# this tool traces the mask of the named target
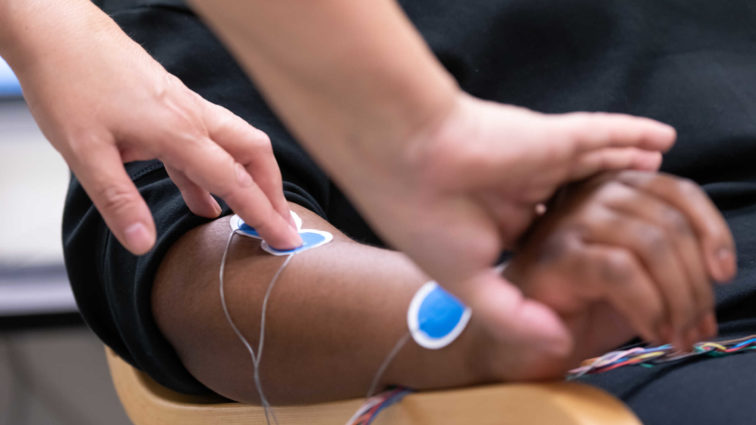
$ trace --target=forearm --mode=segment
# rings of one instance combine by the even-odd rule
[[[85,52],[78,48],[82,41],[96,39],[101,32],[117,29],[115,23],[89,0],[70,0],[66,1],[46,0],[0,0],[0,53],[16,71],[20,72],[31,64],[47,61],[55,61],[55,56],[69,52],[78,52],[82,54],[77,60],[86,61]]]
[[[402,172],[398,166],[406,156],[406,143],[417,131],[440,119],[451,109],[458,89],[452,79],[440,65],[393,0],[358,2],[343,0],[326,0],[306,2],[288,0],[274,1],[193,0],[192,4],[218,33],[258,83],[279,114],[321,164],[346,188],[370,185],[366,178]],[[355,166],[355,162],[366,157],[375,159]]]
[[[358,244],[349,240],[313,214],[294,206],[305,220],[305,227],[324,229],[336,233],[336,239],[326,246],[296,255],[280,277],[270,298],[266,330],[266,341],[260,370],[266,395],[272,403],[296,403],[361,396],[365,394],[379,366],[395,344],[407,331],[406,314],[410,299],[427,278],[401,254]],[[161,267],[153,295],[153,310],[163,331],[177,350],[188,369],[206,385],[228,397],[243,401],[256,401],[251,358],[226,321],[220,304],[217,275],[220,259],[229,231],[225,219],[189,233],[175,245]],[[457,341],[442,350],[426,350],[411,341],[401,350],[386,372],[380,385],[399,384],[421,389],[463,385],[486,380],[481,356],[473,356],[481,337],[474,319]],[[271,278],[284,259],[261,252],[256,241],[237,236],[226,266],[226,298],[231,315],[253,347],[257,347],[262,299]]]

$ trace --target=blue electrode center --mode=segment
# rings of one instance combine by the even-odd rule
[[[471,314],[471,310],[455,297],[433,282],[428,282],[419,289],[411,301],[407,318],[408,326],[414,340],[420,345],[429,349],[439,349],[448,345],[458,337],[464,329],[469,321]]]
[[[453,296],[437,285],[435,289],[428,294],[421,304],[418,313],[418,317],[419,329],[431,338],[438,339],[450,334],[461,320],[465,311],[465,306]]]

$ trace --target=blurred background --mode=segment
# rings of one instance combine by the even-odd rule
[[[0,203],[3,207],[0,217],[0,425],[85,425],[94,424],[125,425],[129,423],[116,397],[105,361],[103,346],[81,321],[68,285],[63,262],[60,231],[62,210],[69,176],[68,168],[58,154],[46,141],[37,127],[22,98],[18,83],[5,62],[0,59]]]

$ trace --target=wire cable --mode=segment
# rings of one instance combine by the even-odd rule
[[[267,308],[272,291],[280,276],[291,260],[294,254],[290,254],[281,265],[269,283],[263,299],[261,314],[259,343],[256,353],[249,342],[239,329],[231,316],[225,297],[225,285],[224,280],[226,263],[232,241],[236,231],[232,231],[229,235],[221,260],[221,264],[219,270],[219,290],[222,307],[226,318],[233,331],[246,348],[253,362],[254,375],[253,377],[256,389],[265,413],[266,423],[271,425],[271,418],[276,425],[278,425],[277,417],[265,395],[263,389],[259,371],[264,345],[265,330],[266,324]]]

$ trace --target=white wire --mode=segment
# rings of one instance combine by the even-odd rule
[[[278,421],[274,411],[264,394],[260,377],[259,369],[264,343],[267,306],[274,286],[284,269],[286,268],[294,254],[288,255],[286,259],[281,265],[269,283],[262,304],[260,332],[257,355],[248,341],[237,327],[231,316],[225,299],[224,282],[225,267],[231,243],[237,231],[232,231],[229,236],[223,252],[219,273],[219,288],[221,303],[226,319],[234,332],[243,344],[249,353],[253,363],[254,373],[254,382],[263,407],[267,424],[271,425],[271,417],[273,418],[273,422],[278,425]]]
[[[371,383],[371,385],[367,393],[366,398],[370,398],[374,393],[377,389],[381,378],[385,371],[393,360],[409,339],[412,333],[407,332],[400,338],[392,349],[386,357],[378,369]]]

